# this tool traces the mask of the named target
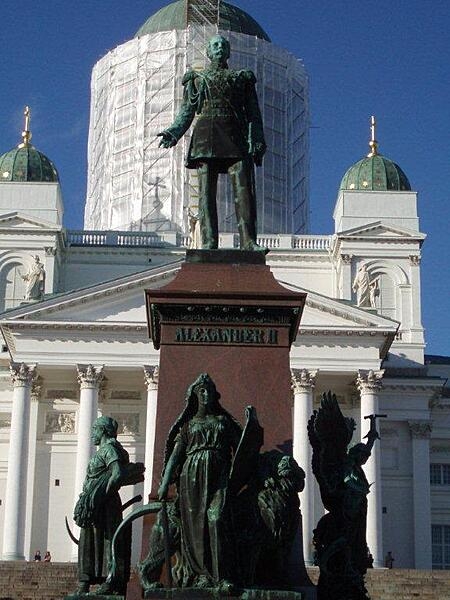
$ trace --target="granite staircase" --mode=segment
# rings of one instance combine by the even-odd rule
[[[71,563],[0,562],[0,600],[61,600],[77,587],[76,565]],[[450,600],[450,570],[444,571],[432,571],[401,569],[383,570],[369,570],[366,580],[367,587],[372,600]],[[317,568],[309,568],[308,572],[313,582],[317,583],[318,573]],[[136,579],[137,575],[133,574],[132,579]],[[133,600],[137,595],[132,593]]]

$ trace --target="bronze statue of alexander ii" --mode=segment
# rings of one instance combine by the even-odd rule
[[[245,250],[261,250],[256,241],[256,202],[253,164],[260,166],[266,149],[262,120],[255,87],[256,79],[252,70],[232,70],[227,67],[230,54],[230,44],[223,36],[215,35],[208,41],[207,54],[210,61],[209,67],[202,71],[188,71],[183,78],[184,94],[183,103],[173,124],[158,135],[162,138],[159,145],[168,148],[174,146],[189,128],[196,114],[198,118],[194,127],[186,162],[187,168],[197,169],[199,184],[199,214],[202,248],[215,250],[218,246],[218,220],[216,200],[218,175],[227,172],[231,179],[240,239],[240,249]]]

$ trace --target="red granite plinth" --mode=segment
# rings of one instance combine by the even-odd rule
[[[291,387],[289,349],[297,333],[306,295],[289,290],[278,283],[265,263],[264,254],[255,252],[229,251],[190,251],[176,279],[162,289],[146,291],[150,335],[156,348],[160,348],[160,363],[155,448],[152,489],[156,492],[160,478],[165,442],[170,428],[184,407],[186,390],[201,372],[206,372],[212,377],[221,396],[221,404],[242,424],[246,405],[255,405],[259,420],[264,429],[265,449],[278,448],[290,453],[292,442]]]

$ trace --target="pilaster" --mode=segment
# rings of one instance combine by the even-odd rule
[[[54,293],[55,289],[55,267],[56,247],[45,247],[45,286],[44,293],[49,294]]]
[[[414,516],[414,543],[415,565],[415,569],[432,569],[431,517],[430,469],[430,441],[432,426],[430,421],[411,421],[409,424],[412,441],[413,469],[413,476],[412,480],[413,488]]]

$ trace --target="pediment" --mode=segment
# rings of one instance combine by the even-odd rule
[[[360,238],[397,239],[425,240],[426,235],[416,231],[405,228],[395,227],[391,225],[386,225],[381,221],[377,221],[366,225],[353,228],[340,232],[336,235],[339,239],[346,238]]]
[[[342,332],[343,333],[354,330],[369,330],[374,332],[381,331],[392,333],[396,332],[398,326],[398,322],[385,317],[377,313],[376,311],[359,308],[345,301],[333,299],[327,297],[305,289],[302,289],[307,295],[305,306],[300,327],[301,329],[305,329],[319,331],[333,331],[336,333]]]
[[[81,325],[86,324],[104,326],[116,326],[133,324],[146,325],[145,290],[164,286],[173,278],[180,267],[180,260],[173,263],[128,276],[78,290],[61,294],[37,303],[32,304],[4,313],[0,317],[0,322],[7,323],[30,323],[57,323],[61,326],[66,324],[69,330],[74,324]]]
[[[79,290],[58,295],[38,303],[18,308],[0,315],[0,322],[43,323],[75,324],[97,324],[102,326],[127,324],[146,325],[145,289],[159,288],[167,284],[176,276],[182,261],[178,260],[169,264]],[[309,290],[288,285],[283,281],[284,286],[307,294],[306,302],[300,327],[305,328],[342,331],[365,328],[395,332],[399,323],[380,315],[374,311],[359,308],[345,301],[330,298]]]
[[[22,229],[37,230],[35,229],[46,231],[50,230],[55,231],[60,231],[61,227],[52,223],[39,219],[28,216],[16,211],[4,214],[0,216],[0,230],[24,230]]]

